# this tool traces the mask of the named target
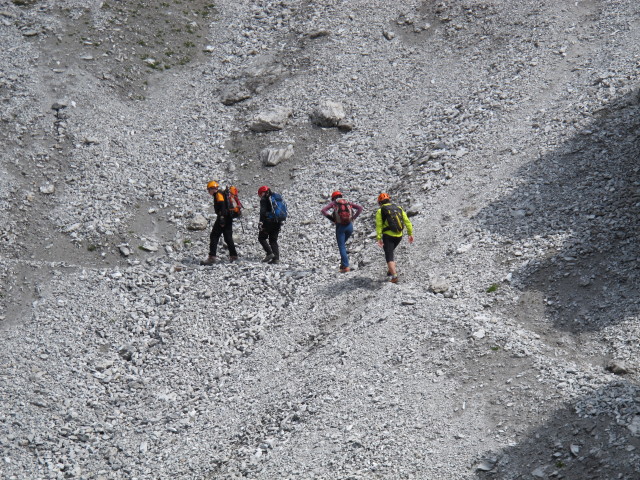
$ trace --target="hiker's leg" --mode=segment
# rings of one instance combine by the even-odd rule
[[[227,218],[223,232],[224,240],[226,244],[229,251],[229,255],[232,257],[237,257],[237,253],[234,242],[233,238],[232,225],[232,220]]]
[[[215,257],[216,255],[218,242],[221,235],[223,231],[217,218],[212,228],[210,236],[209,255]]]
[[[274,260],[279,260],[280,255],[279,254],[278,236],[279,236],[281,226],[279,222],[275,222],[269,226],[269,244],[274,255]]]
[[[267,255],[271,255],[273,253],[270,246],[268,241],[269,235],[266,229],[266,226],[263,225],[263,228],[259,231],[258,236],[258,240],[260,244],[264,250]]]
[[[394,251],[397,246],[401,241],[402,237],[395,237],[388,235],[384,234],[382,240],[383,238],[383,247],[385,255],[385,259],[387,263],[389,272],[393,276],[397,276],[396,263],[394,257]]]
[[[388,270],[388,271],[392,277],[397,275],[396,262],[394,261],[389,261],[391,262],[387,262]]]
[[[349,260],[346,246],[346,242],[349,237],[353,231],[353,226],[351,223],[348,225],[336,225],[336,238],[340,254],[341,262],[341,267],[349,267]]]

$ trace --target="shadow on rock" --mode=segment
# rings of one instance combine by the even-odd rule
[[[587,479],[621,479],[628,480],[640,478],[640,458],[637,453],[640,448],[640,406],[636,400],[640,394],[640,388],[627,382],[615,382],[556,411],[543,426],[527,433],[526,439],[499,452],[488,452],[476,465],[476,479],[534,479],[538,478]]]
[[[599,330],[609,325],[618,323],[640,311],[640,305],[636,300],[640,291],[640,255],[638,219],[640,212],[640,92],[636,91],[618,99],[595,113],[596,120],[560,147],[532,162],[519,172],[519,186],[510,194],[480,211],[477,218],[484,227],[507,238],[507,242],[513,242],[512,253],[530,258],[518,271],[516,280],[525,290],[542,292],[558,329],[573,332]]]

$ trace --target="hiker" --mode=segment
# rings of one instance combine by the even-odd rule
[[[349,259],[346,246],[347,241],[353,233],[353,221],[359,216],[364,207],[344,199],[341,191],[334,191],[331,196],[331,202],[322,209],[320,213],[336,225],[336,238],[341,260],[339,271],[345,273],[350,271]],[[331,214],[328,210],[332,210]]]
[[[238,261],[238,257],[233,239],[232,230],[233,219],[228,207],[224,193],[219,191],[219,184],[215,181],[210,181],[207,185],[207,191],[214,199],[214,209],[217,216],[216,220],[211,231],[210,238],[209,255],[207,259],[201,262],[201,265],[212,265],[218,261],[216,254],[219,239],[222,235],[229,252],[230,258],[230,262]]]
[[[258,240],[266,254],[263,262],[271,264],[278,264],[280,259],[278,241],[278,236],[280,232],[282,222],[286,220],[287,214],[287,210],[286,205],[282,199],[281,195],[271,191],[269,187],[265,186],[261,186],[258,190],[258,195],[260,199],[259,229]]]
[[[398,283],[398,278],[394,256],[394,251],[402,239],[404,227],[407,229],[409,243],[412,244],[414,240],[413,235],[413,226],[405,212],[402,208],[391,203],[391,197],[386,193],[381,193],[378,197],[378,203],[380,206],[376,213],[376,238],[378,245],[384,249],[385,257],[388,269],[387,275],[392,283]]]

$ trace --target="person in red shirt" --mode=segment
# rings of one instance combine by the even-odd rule
[[[340,272],[345,273],[350,271],[349,259],[346,244],[353,232],[353,221],[361,214],[363,207],[355,203],[345,200],[340,191],[334,191],[331,196],[331,202],[322,209],[320,213],[334,223],[336,227],[336,238],[340,254],[341,261],[340,266]],[[330,209],[333,212],[329,213]]]

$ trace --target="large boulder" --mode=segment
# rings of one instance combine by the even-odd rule
[[[293,113],[292,109],[285,107],[278,106],[269,111],[260,113],[255,117],[249,125],[249,129],[255,132],[263,132],[282,130]]]
[[[310,114],[310,118],[311,122],[318,126],[327,128],[334,127],[338,127],[344,119],[346,115],[342,103],[325,100],[315,107],[313,111]]]
[[[203,215],[197,214],[191,220],[188,225],[186,229],[193,231],[199,231],[204,230],[208,227],[207,219]]]
[[[287,147],[281,148],[267,148],[263,149],[260,153],[260,159],[264,166],[273,166],[278,165],[281,161],[286,160],[292,157],[294,152],[293,145],[288,145]]]

